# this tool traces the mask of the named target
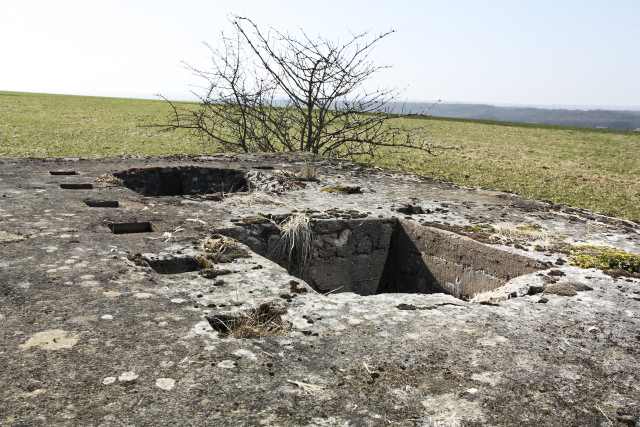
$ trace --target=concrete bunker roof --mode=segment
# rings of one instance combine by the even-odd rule
[[[581,424],[637,422],[640,391],[637,387],[640,280],[631,278],[614,279],[595,269],[583,270],[566,263],[566,254],[557,251],[557,242],[600,244],[640,253],[638,223],[483,189],[462,187],[388,170],[300,155],[222,155],[218,156],[138,157],[91,159],[0,159],[0,319],[2,326],[1,421],[9,425],[114,425],[124,421],[137,425],[212,424],[328,425],[365,424],[423,425],[445,422],[462,425],[564,424],[568,420]],[[303,214],[316,224],[314,237],[330,262],[320,275],[326,275],[342,253],[348,270],[355,258],[372,254],[385,221],[402,221],[403,227],[427,230],[462,241],[494,234],[501,238],[459,248],[485,247],[540,263],[540,267],[505,280],[479,304],[442,293],[377,293],[366,296],[351,292],[319,291],[268,258],[269,224],[278,227],[291,214]],[[236,171],[259,191],[230,193],[223,188],[183,195],[184,183],[176,195],[144,195],[122,185],[118,172],[155,168],[171,173],[210,169]],[[319,183],[296,178],[310,160],[316,164]],[[362,193],[342,195],[320,190],[330,186],[360,186]],[[216,251],[223,255],[233,243],[246,250],[246,256],[206,258]],[[416,251],[425,257],[433,246],[416,244]],[[363,269],[370,269],[390,261],[382,258]],[[390,272],[412,271],[408,266]],[[238,334],[224,333],[237,326]]]

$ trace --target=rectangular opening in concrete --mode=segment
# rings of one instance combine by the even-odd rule
[[[247,191],[249,187],[243,171],[231,169],[207,168],[191,166],[179,166],[175,167],[159,167],[135,169],[114,173],[115,177],[123,180],[125,187],[145,196],[168,196],[225,193]]]
[[[84,200],[84,202],[88,207],[107,208],[118,208],[119,206],[119,201],[105,200]]]
[[[376,293],[422,293],[443,292],[465,299],[473,298],[476,294],[498,288],[517,276],[532,273],[544,268],[537,260],[502,250],[476,241],[464,236],[438,229],[422,226],[412,221],[400,220],[396,226],[390,242],[389,251]]]
[[[60,183],[60,188],[65,189],[74,189],[72,190],[79,189],[93,189],[93,185],[92,184],[82,183],[62,183],[61,185]]]
[[[75,171],[67,170],[61,170],[57,171],[49,171],[49,174],[52,175],[78,175],[79,173]]]
[[[290,250],[281,251],[281,244],[284,234],[268,224],[254,224],[250,227],[264,227],[262,231],[250,229],[245,242],[253,249],[284,266],[291,273],[306,281],[319,292],[353,292],[363,295],[386,293],[447,293],[463,299],[471,298],[476,294],[498,288],[514,277],[535,272],[544,267],[538,261],[477,242],[465,236],[421,225],[412,221],[393,219],[367,219],[363,220],[314,220],[307,223],[307,234],[313,237],[290,244]],[[306,244],[307,260],[300,248]],[[301,236],[306,233],[299,229],[295,235]],[[288,253],[287,258],[283,259],[280,253]]]
[[[204,258],[198,257],[171,257],[173,258],[155,259],[143,258],[146,263],[155,271],[160,274],[178,274],[202,270],[210,267],[210,264]]]
[[[155,227],[149,222],[132,222],[130,223],[112,223],[108,224],[109,229],[115,234],[123,234],[140,233],[153,232],[157,231]]]

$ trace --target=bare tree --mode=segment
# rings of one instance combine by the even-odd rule
[[[391,30],[371,38],[368,32],[352,36],[348,42],[343,44],[321,37],[312,40],[303,30],[298,38],[272,29],[265,33],[248,18],[233,16],[231,20],[235,32],[233,38],[222,35],[219,47],[208,46],[212,54],[212,68],[208,72],[189,67],[191,71],[205,80],[202,93],[193,92],[200,100],[198,109],[191,109],[183,104],[171,103],[173,114],[167,129],[189,129],[196,135],[219,144],[226,150],[251,152],[258,151],[306,151],[318,154],[352,158],[363,155],[373,156],[382,147],[418,149],[431,152],[432,146],[425,141],[423,128],[405,128],[398,126],[391,104],[400,95],[396,89],[367,90],[364,84],[377,72],[386,67],[373,64],[369,57],[375,44],[395,31]]]

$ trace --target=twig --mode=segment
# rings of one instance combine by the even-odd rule
[[[296,385],[302,389],[302,390],[311,394],[313,394],[314,391],[318,391],[323,389],[323,387],[318,385],[311,384],[297,381],[290,380],[286,380],[288,384],[289,383]]]
[[[341,289],[345,287],[343,286],[336,288],[327,292],[322,295],[325,296],[326,296],[332,293],[336,292]]]
[[[199,219],[195,219],[187,218],[186,221],[194,222],[198,222],[204,225],[206,225],[206,221],[205,223],[204,221]]]
[[[612,422],[602,409],[600,407],[597,403],[595,405],[596,407],[610,423]]]

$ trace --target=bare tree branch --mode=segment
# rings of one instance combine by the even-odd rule
[[[387,106],[399,98],[397,88],[366,90],[364,84],[379,71],[389,67],[375,64],[369,58],[376,43],[395,32],[390,30],[373,37],[367,32],[355,34],[345,44],[318,36],[315,40],[301,30],[301,37],[297,37],[271,29],[265,33],[250,19],[232,15],[230,21],[234,29],[233,38],[222,34],[218,47],[207,45],[211,53],[212,67],[206,72],[184,64],[187,68],[206,82],[199,93],[193,92],[199,99],[198,109],[168,101],[173,111],[165,129],[187,129],[194,135],[208,140],[227,150],[248,152],[261,151],[269,152],[298,150],[341,157],[374,156],[380,147],[391,147],[422,150],[431,153],[433,148],[425,139],[422,128],[405,129],[396,124],[398,116]]]

